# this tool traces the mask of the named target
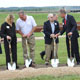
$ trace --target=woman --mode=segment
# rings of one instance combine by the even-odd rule
[[[17,41],[15,28],[14,17],[12,14],[9,14],[6,18],[5,22],[2,24],[1,29],[1,37],[5,38],[4,39],[4,45],[6,57],[6,61],[7,69],[10,70],[16,70],[14,69],[18,68],[17,63]],[[13,64],[11,67],[11,58],[10,57],[12,54],[12,60]]]

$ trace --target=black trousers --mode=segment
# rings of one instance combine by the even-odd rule
[[[74,58],[75,57],[77,62],[80,62],[79,56],[79,52],[78,39],[77,38],[73,38],[72,36],[71,41],[71,53],[70,53],[69,40],[67,36],[66,38],[66,42],[67,48],[68,58],[70,58],[70,56]]]
[[[0,44],[0,54],[2,54],[2,50],[1,43]]]
[[[11,43],[10,46],[11,44],[11,48],[12,60],[14,63],[15,61],[17,66],[17,39],[15,37],[11,39]],[[6,66],[8,62],[11,62],[10,51],[9,47],[9,43],[8,43],[7,39],[4,39],[4,45],[6,57]]]

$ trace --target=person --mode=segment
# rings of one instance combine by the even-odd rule
[[[77,65],[79,65],[80,64],[79,53],[78,39],[79,36],[77,28],[77,24],[73,16],[72,15],[68,15],[65,10],[66,9],[61,9],[60,11],[60,15],[62,19],[63,17],[63,30],[59,32],[61,33],[56,34],[56,36],[62,35],[65,31],[66,33],[66,43],[67,47],[68,57],[67,62],[68,66],[71,66],[71,63],[73,67],[74,65],[74,57],[76,57]],[[71,45],[70,47],[69,41],[70,38],[71,40]],[[70,59],[70,57],[72,59],[72,63]],[[71,47],[71,52],[70,54],[70,49]]]
[[[50,57],[52,52],[52,59],[56,59],[58,61],[57,49],[58,50],[58,43],[59,43],[59,39],[58,38],[56,38],[56,41],[55,41],[57,44],[55,46],[56,46],[56,50],[54,46],[54,39],[55,39],[55,36],[59,32],[59,24],[58,21],[56,20],[56,14],[52,14],[52,13],[48,14],[48,21],[44,22],[44,27],[43,27],[43,31],[45,35],[45,53],[46,53],[46,59],[45,59],[45,63],[46,65],[49,65],[49,60],[50,60]],[[54,54],[55,54],[55,57]],[[55,51],[55,53],[54,52]],[[55,49],[55,50],[54,49]],[[56,53],[56,54],[55,53]]]
[[[46,51],[42,51],[40,54],[42,60],[44,60],[45,52]],[[55,14],[53,14],[53,17],[55,21],[58,21],[58,16]],[[52,53],[51,51],[50,61],[52,58]],[[45,35],[44,36],[45,38]]]
[[[29,66],[34,67],[35,67],[35,58],[34,60],[35,56],[35,41],[34,32],[36,28],[37,25],[33,17],[31,16],[26,15],[24,12],[25,11],[20,11],[19,14],[19,18],[16,23],[16,29],[17,33],[19,33],[22,37],[22,41],[23,53],[24,57],[25,67],[27,67],[27,65],[26,65],[28,61],[29,63],[28,59],[29,61],[30,59],[32,64],[28,66],[29,68]],[[27,45],[28,43],[29,47],[30,51],[30,57],[28,56]],[[26,40],[27,41],[27,44],[26,44]]]
[[[0,34],[3,39],[4,37],[4,45],[6,57],[6,65],[8,70],[13,70],[11,69],[16,70],[14,69],[19,68],[17,65],[17,42],[16,33],[14,20],[14,16],[11,14],[9,14],[6,18],[5,22],[1,25],[1,34]],[[11,56],[12,54],[12,58],[13,66],[11,66]],[[10,48],[11,45],[11,50]],[[10,54],[10,52],[11,52],[11,53]]]

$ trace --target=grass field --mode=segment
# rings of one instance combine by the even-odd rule
[[[29,15],[33,16],[38,26],[39,25],[43,25],[43,24],[47,19],[47,17],[48,13],[29,13],[27,14],[27,13],[25,14]],[[0,13],[0,25],[4,22],[6,17],[8,14],[9,13]],[[77,22],[79,22],[80,20],[80,13],[68,13],[72,15],[73,15]],[[15,14],[14,12],[15,19],[15,23],[18,18],[18,16],[17,12]],[[61,24],[62,20],[59,16],[58,20]]]
[[[46,76],[41,76],[29,78],[19,79],[14,79],[17,80],[80,80],[80,76],[78,75],[72,75],[59,77],[48,76],[44,75]]]
[[[44,23],[47,19],[47,17],[48,13],[27,13],[29,14],[25,13],[28,15],[29,15],[33,16],[38,26],[39,25],[43,25]],[[6,17],[8,14],[9,13],[0,13],[0,25],[4,22]],[[77,22],[80,22],[80,13],[68,13],[72,15],[73,15]],[[14,12],[15,19],[15,23],[18,18],[18,16],[17,12],[15,14]],[[35,36],[40,37],[38,36],[42,36],[42,34],[40,33],[35,33]],[[59,18],[58,16],[58,20],[61,24],[62,20],[60,17]],[[18,33],[17,36],[17,37],[21,37]]]
[[[65,63],[66,62],[66,58],[67,54],[66,55],[67,51],[66,53],[65,39],[60,39],[59,50],[58,52],[59,54],[60,61],[61,63]],[[44,50],[44,40],[40,40],[36,41],[36,58],[35,59],[38,64],[42,63],[43,65],[43,62],[40,58],[39,53]],[[28,15],[32,15],[35,19],[38,25],[43,25],[44,21],[48,20],[47,19],[47,17],[48,13],[28,13]],[[18,43],[18,63],[21,64],[23,63],[23,55],[21,43]],[[0,25],[4,22],[5,18],[8,14],[9,13],[0,13]],[[0,65],[6,64],[5,63],[4,50],[3,46],[2,44],[3,53],[4,54],[0,55]],[[79,22],[80,20],[80,13],[68,13],[74,16],[77,22]],[[34,33],[36,37],[44,36],[42,34],[42,33]],[[15,17],[15,23],[18,18],[18,14],[16,13],[14,13]],[[58,18],[59,22],[62,22],[62,20],[59,16],[59,20]],[[18,34],[17,35],[18,37],[22,37]],[[64,42],[64,43],[63,44],[63,42]],[[63,49],[63,47],[64,47],[64,48]],[[63,56],[62,57],[62,55],[63,55]]]
[[[14,79],[17,80],[44,80],[42,79],[47,80],[80,80],[80,76],[78,75],[68,76],[58,77],[48,76],[44,75],[46,76],[41,76],[29,78],[19,79]],[[60,64],[64,64],[65,63],[66,65],[67,55],[66,45],[65,41],[66,43],[65,38],[60,38],[60,40],[58,54],[60,60]],[[35,54],[35,58],[36,64],[42,64],[46,63],[42,60],[41,60],[40,56],[40,52],[44,50],[45,49],[44,40],[36,40],[36,45]],[[35,19],[38,25],[43,25],[44,21],[48,20],[47,19],[47,15],[49,14],[45,13],[28,13],[28,15],[32,15]],[[17,49],[18,57],[18,64],[24,65],[22,64],[24,64],[23,55],[22,44],[20,42],[17,44],[17,47],[18,51]],[[3,44],[2,43],[2,48],[3,54],[0,54],[0,66],[5,65],[6,64],[4,48]],[[0,13],[0,25],[4,22],[5,18],[8,14],[6,13]],[[80,20],[80,13],[68,13],[74,16],[77,22],[79,22]],[[36,37],[44,36],[42,34],[42,33],[34,33]],[[15,23],[18,17],[17,13],[13,15],[15,15]],[[62,20],[59,16],[59,19],[58,19],[61,24]],[[18,37],[22,37],[18,34],[17,35]],[[80,38],[79,40],[79,46],[80,44]]]
[[[67,60],[67,50],[66,50],[66,43],[65,43],[65,38],[60,38],[60,43],[59,44],[58,56],[59,56],[60,62],[61,64],[64,64],[65,63],[66,64],[66,60]],[[36,40],[36,49],[35,49],[35,60],[37,64],[44,64],[44,61],[43,60],[41,60],[41,58],[40,58],[40,52],[43,51],[45,49],[44,40]],[[23,64],[25,62],[23,61],[23,51],[22,51],[22,44],[20,43],[17,44],[17,48],[18,50],[17,53],[18,53],[18,64]],[[0,55],[0,65],[5,65],[5,53],[4,52],[3,44],[2,44],[3,54]],[[79,41],[79,44],[80,44],[80,41]],[[80,39],[79,39],[80,40]]]

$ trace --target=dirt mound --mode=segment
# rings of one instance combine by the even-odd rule
[[[36,68],[26,68],[18,70],[12,71],[4,70],[6,71],[1,70],[3,71],[0,71],[0,80],[4,80],[17,78],[21,78],[30,77],[42,75],[50,75],[57,76],[70,75],[80,75],[80,67],[79,66],[75,67],[69,67],[65,66],[56,68],[53,68],[49,66],[50,67]],[[41,67],[42,67],[42,66],[41,65]]]

